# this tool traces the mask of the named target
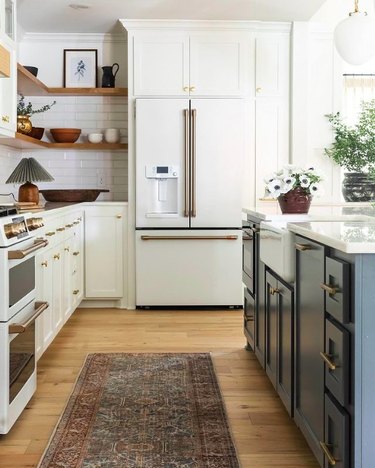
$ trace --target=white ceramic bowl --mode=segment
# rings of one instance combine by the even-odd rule
[[[92,143],[101,143],[103,140],[103,134],[101,133],[90,133],[88,136],[88,141]]]

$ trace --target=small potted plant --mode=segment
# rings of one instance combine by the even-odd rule
[[[340,113],[330,114],[326,116],[331,124],[334,132],[335,139],[331,147],[325,149],[325,154],[332,158],[335,162],[348,171],[344,175],[342,191],[345,201],[352,202],[365,202],[375,200],[375,100],[361,103],[361,108],[356,125],[350,126],[345,123]]]
[[[290,213],[302,214],[307,213],[310,207],[312,196],[320,194],[322,190],[320,184],[322,180],[321,176],[317,173],[313,167],[307,169],[303,169],[293,165],[287,165],[281,170],[271,175],[265,179],[266,187],[266,196],[272,197],[277,199],[283,214]]]
[[[26,106],[25,101],[25,97],[20,93],[20,98],[17,105],[17,131],[21,133],[28,134],[32,131],[32,125],[30,119],[31,115],[44,112],[50,109],[54,105],[57,103],[54,100],[51,105],[46,105],[36,110],[34,110],[30,101]]]

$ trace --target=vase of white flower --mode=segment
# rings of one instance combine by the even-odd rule
[[[272,197],[277,199],[283,214],[290,213],[301,214],[308,213],[313,196],[318,195],[321,191],[321,183],[322,179],[312,166],[305,170],[292,165],[287,165],[282,170],[273,174],[269,177],[265,179],[266,185],[266,196]]]

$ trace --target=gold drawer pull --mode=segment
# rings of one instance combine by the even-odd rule
[[[312,246],[308,244],[304,244],[296,243],[295,246],[296,249],[300,251],[303,251],[312,250]]]
[[[334,296],[338,291],[338,289],[329,285],[325,284],[326,283],[321,283],[320,286],[322,289],[328,293],[330,294],[328,295]]]
[[[56,260],[60,260],[60,254],[55,254],[53,258]]]
[[[120,214],[116,215],[117,220],[118,219],[121,219],[123,217],[121,216],[123,215]]]
[[[64,251],[69,252],[70,252],[70,248],[69,247],[65,247],[64,250]]]
[[[41,264],[41,266],[46,267],[48,267],[48,262],[47,261],[43,261]]]
[[[20,333],[24,333],[29,326],[33,323],[34,323],[41,313],[45,311],[49,306],[48,302],[35,302],[34,308],[34,312],[24,323],[20,324],[16,323],[12,323],[9,325],[8,332],[9,334]]]
[[[254,317],[255,316],[247,316],[245,319],[246,322],[253,322],[255,320]]]
[[[77,256],[81,253],[78,251],[77,251],[73,252],[74,257],[75,256]]]
[[[183,89],[184,92],[188,92],[189,91],[189,87],[188,86],[184,86]]]
[[[65,231],[65,227],[60,227],[62,228],[57,228],[56,231],[61,232]]]
[[[271,286],[270,290],[270,294],[273,295],[278,294],[280,293],[280,289],[276,288],[272,288]]]
[[[336,461],[332,454],[331,453],[328,445],[321,441],[319,442],[322,450],[327,458],[328,462],[331,466],[335,466],[336,465]]]
[[[69,224],[65,225],[66,228],[70,228],[73,227],[73,224]]]
[[[338,367],[332,360],[332,356],[329,355],[323,352],[320,352],[320,355],[325,362],[329,368],[330,370],[334,370]]]
[[[80,222],[79,221],[75,221],[74,220],[73,225],[78,225]]]
[[[193,86],[191,87],[190,88],[190,92],[193,92],[197,89],[195,88],[197,87]]]
[[[50,231],[45,234],[47,236],[52,236],[56,234],[56,232],[54,231]]]
[[[79,290],[74,290],[73,293],[73,295],[78,295],[79,294]]]
[[[11,118],[7,115],[3,115],[5,116],[2,116],[2,121],[6,123],[9,123],[10,119]]]

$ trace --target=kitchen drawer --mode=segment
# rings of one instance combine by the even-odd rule
[[[255,300],[247,288],[244,288],[244,325],[248,342],[252,349],[254,349],[255,322]]]
[[[243,270],[242,275],[243,282],[252,294],[255,294],[256,267],[256,254],[255,237],[253,227],[243,228],[242,245],[242,266]]]
[[[338,259],[326,257],[326,265],[325,282],[320,285],[325,291],[325,304],[326,312],[328,313],[341,323],[348,323],[350,320],[350,265],[347,263]]]
[[[325,361],[325,379],[327,388],[339,402],[340,404],[344,406],[348,403],[349,399],[350,352],[349,348],[350,344],[350,333],[343,328],[334,324],[330,319],[326,319],[326,329],[325,352],[321,354],[322,357]]]
[[[329,468],[330,466],[334,466],[337,468],[349,468],[350,464],[350,426],[350,416],[345,410],[338,406],[330,396],[326,393],[325,398],[325,434],[324,441],[319,442],[324,454],[324,464],[325,468]]]

